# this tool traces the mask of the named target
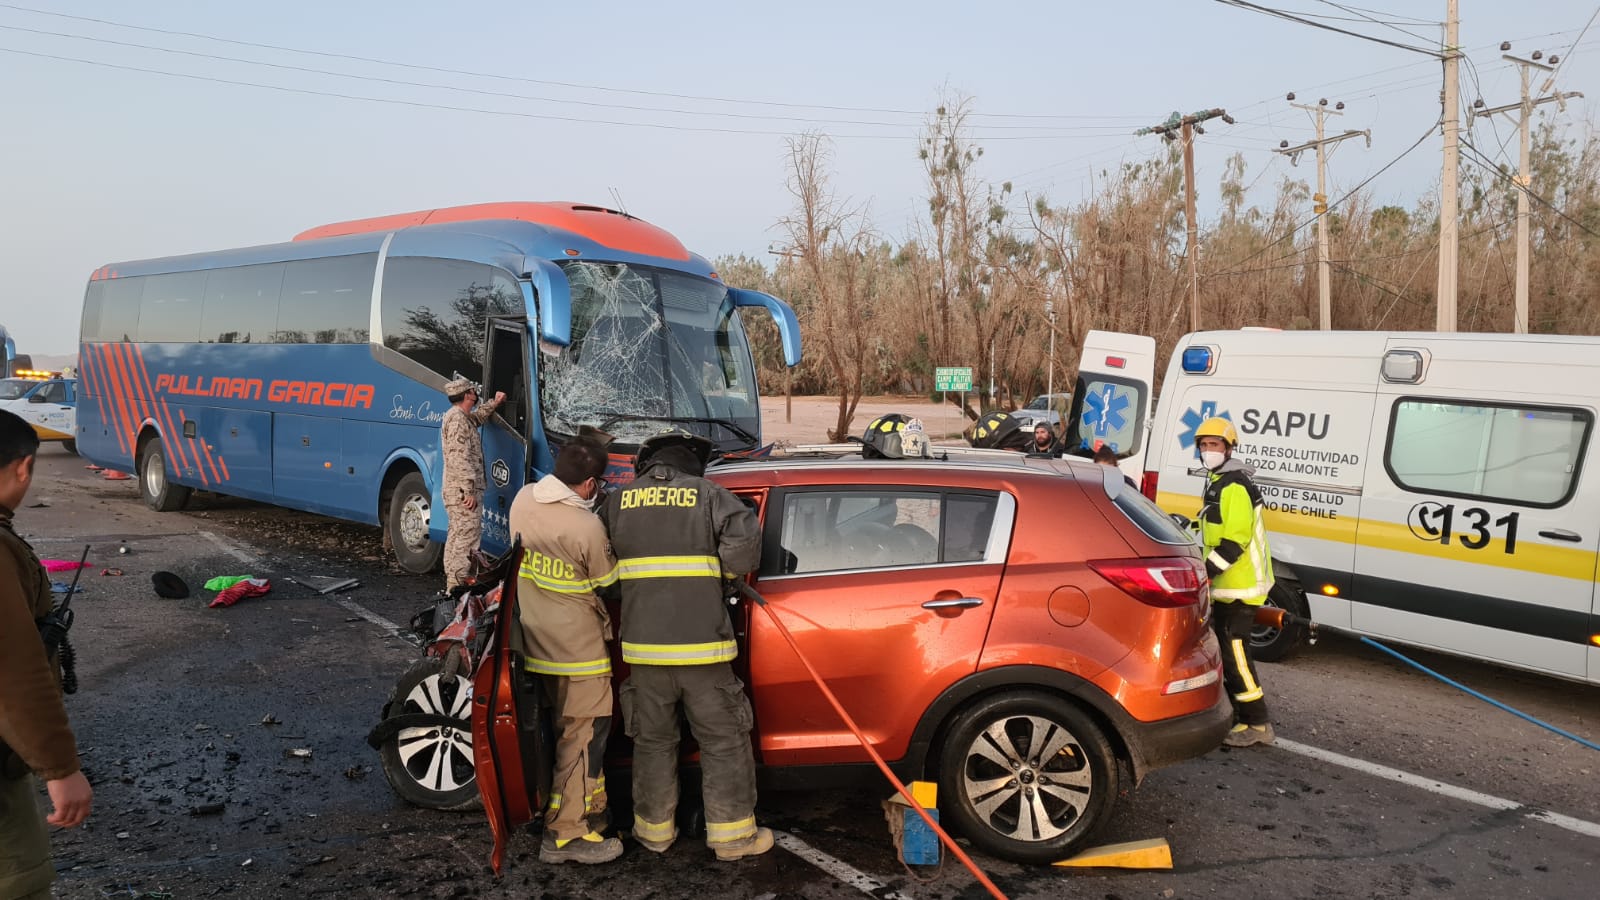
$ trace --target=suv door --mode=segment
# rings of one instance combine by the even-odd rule
[[[1015,512],[1015,500],[1007,493],[906,486],[823,486],[780,490],[769,499],[762,567],[756,585],[825,681],[886,759],[903,758],[917,720],[945,688],[975,671],[999,593]],[[864,761],[869,758],[811,680],[809,674],[765,613],[756,611],[749,620],[749,678],[759,731],[757,746],[766,766]]]

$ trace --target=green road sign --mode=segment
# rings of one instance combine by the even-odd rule
[[[972,367],[937,367],[935,375],[935,390],[953,392],[970,392],[972,388]]]

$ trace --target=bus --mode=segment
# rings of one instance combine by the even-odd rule
[[[88,281],[81,320],[77,447],[94,464],[135,475],[143,501],[160,512],[181,509],[197,489],[379,526],[401,569],[420,574],[437,568],[448,526],[441,495],[440,423],[448,405],[442,387],[460,374],[507,398],[482,432],[488,490],[481,507],[484,549],[498,553],[510,546],[507,513],[517,489],[551,470],[556,450],[587,424],[615,435],[613,462],[650,435],[672,426],[710,437],[726,453],[759,452],[761,425],[754,363],[740,310],[761,311],[775,321],[786,365],[799,364],[799,324],[790,306],[769,294],[724,286],[710,264],[666,231],[614,209],[563,202],[504,202],[438,209],[326,225],[303,232],[288,243],[104,265]]]

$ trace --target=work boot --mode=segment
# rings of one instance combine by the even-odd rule
[[[552,833],[546,832],[541,842],[539,860],[545,863],[559,863],[573,861],[585,864],[596,864],[612,861],[622,854],[623,848],[619,838],[605,838],[593,831],[579,838],[557,841]]]
[[[1240,748],[1256,745],[1272,745],[1275,740],[1275,734],[1270,723],[1262,725],[1247,725],[1242,722],[1234,726],[1224,739],[1224,745],[1229,747]]]
[[[646,849],[658,854],[663,854],[669,849],[675,841],[676,836],[660,841],[647,840],[635,834],[634,839],[642,846]]]
[[[713,846],[717,860],[730,861],[763,854],[775,846],[772,831],[766,827],[759,827],[754,835],[742,841],[715,844]]]

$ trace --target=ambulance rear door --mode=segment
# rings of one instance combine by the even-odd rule
[[[1152,407],[1157,345],[1152,337],[1095,330],[1086,335],[1079,362],[1079,374],[1068,419],[1063,429],[1063,447],[1067,453],[1089,457],[1102,445],[1109,445],[1118,455],[1120,468],[1137,483],[1143,478]]]

